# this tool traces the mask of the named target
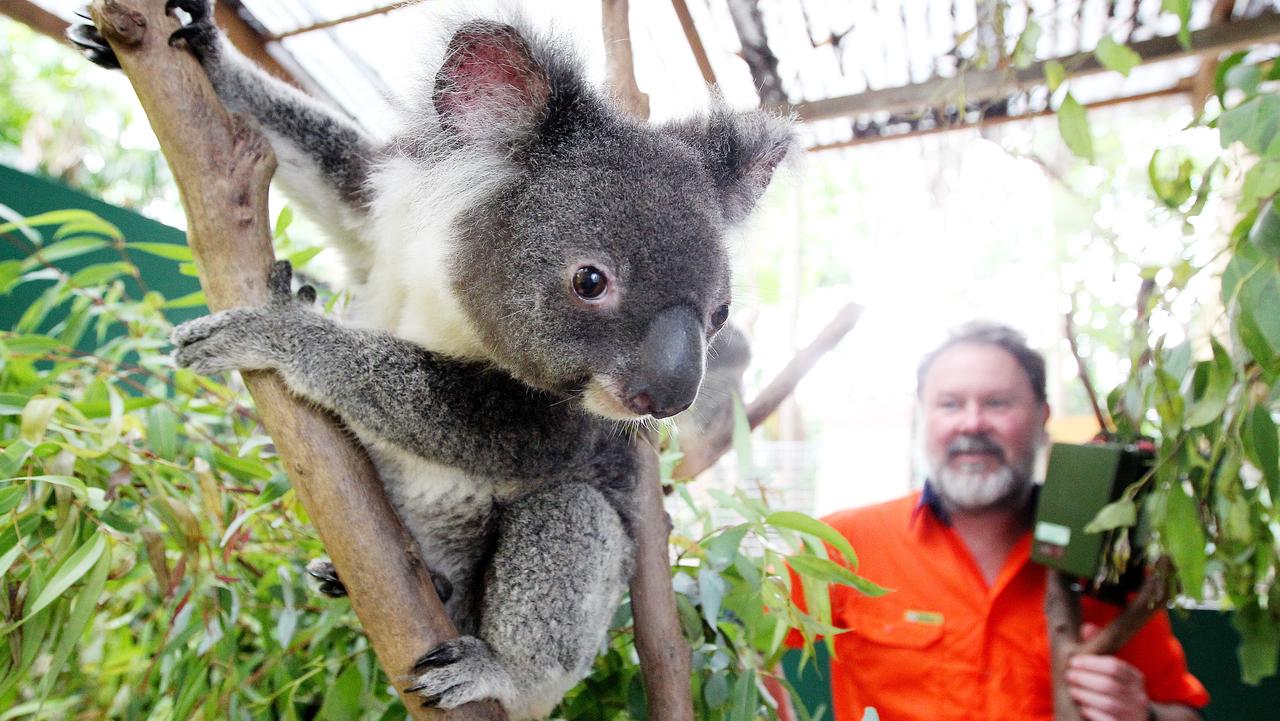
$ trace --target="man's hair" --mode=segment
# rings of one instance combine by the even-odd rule
[[[938,356],[951,347],[964,344],[977,344],[997,347],[1010,354],[1024,371],[1039,402],[1043,404],[1047,402],[1045,360],[1041,354],[1029,347],[1024,336],[1009,326],[987,321],[972,321],[952,330],[947,339],[940,345],[923,357],[917,369],[917,395],[922,395],[925,375]]]

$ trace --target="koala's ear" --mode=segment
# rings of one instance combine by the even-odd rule
[[[465,24],[453,36],[448,45],[444,61],[436,76],[432,100],[443,128],[465,142],[491,140],[496,142],[510,141],[533,132],[537,128],[551,94],[550,82],[546,71],[535,59],[529,44],[514,27],[490,21],[478,21]]]
[[[788,120],[759,111],[735,112],[719,105],[706,117],[678,121],[666,126],[670,132],[697,151],[718,192],[725,217],[731,222],[741,221],[749,214],[768,185],[777,166],[790,154],[796,152],[797,143],[792,123]]]

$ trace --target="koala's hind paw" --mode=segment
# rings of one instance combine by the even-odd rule
[[[420,658],[411,669],[416,676],[414,685],[405,691],[422,695],[424,706],[450,709],[476,700],[509,698],[511,694],[512,683],[508,673],[486,643],[476,637],[464,636],[441,644]]]
[[[322,594],[331,598],[341,598],[347,595],[346,587],[339,578],[335,568],[331,562],[323,559],[315,559],[306,564],[305,571],[318,582],[318,591]]]

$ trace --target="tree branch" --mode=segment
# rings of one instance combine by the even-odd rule
[[[665,721],[694,721],[691,684],[692,674],[691,650],[681,630],[671,578],[669,551],[670,520],[665,510],[655,440],[651,433],[639,433],[632,442],[632,451],[638,460],[637,467],[634,531],[636,546],[635,568],[630,585],[630,593],[637,651],[639,657],[650,718]],[[606,54],[607,80],[624,108],[641,119],[649,117],[648,97],[640,91],[634,77],[634,68],[628,18],[629,0],[602,0],[602,20]]]
[[[750,428],[755,429],[776,410],[783,400],[792,394],[799,382],[825,354],[835,347],[855,326],[863,310],[861,306],[851,303],[844,306],[809,345],[797,353],[787,365],[746,408],[747,419]],[[731,417],[717,427],[706,430],[701,443],[695,446],[680,448],[684,455],[673,471],[673,477],[679,479],[692,479],[712,466],[732,445],[733,424]]]
[[[1081,615],[1080,592],[1072,589],[1068,578],[1056,570],[1048,570],[1046,582],[1045,611],[1051,647],[1051,664],[1055,721],[1081,721],[1082,717],[1070,696],[1065,679],[1069,659],[1076,654],[1109,655],[1117,653],[1169,600],[1169,581],[1173,565],[1167,556],[1161,556],[1149,570],[1138,592],[1119,615],[1089,639],[1081,640]]]
[[[1045,612],[1051,652],[1052,695],[1055,721],[1083,721],[1079,711],[1070,695],[1065,679],[1069,659],[1078,652],[1082,619],[1079,592],[1071,588],[1069,579],[1059,571],[1049,570],[1046,575]]]
[[[691,649],[681,630],[671,576],[669,549],[670,519],[664,508],[655,438],[649,433],[636,434],[632,448],[638,459],[636,541],[636,568],[630,586],[636,648],[640,661],[648,706],[648,718],[665,721],[694,721],[691,684],[692,674]]]
[[[629,28],[629,0],[602,0],[602,21],[606,60],[606,73],[607,83],[613,90],[621,105],[635,116],[647,120],[650,113],[649,97],[639,89],[634,72],[634,60]]]
[[[266,198],[275,160],[262,134],[244,118],[225,113],[202,70],[191,54],[171,49],[166,40],[179,23],[165,14],[163,0],[96,0],[91,8],[94,20],[133,84],[178,183],[189,224],[188,239],[211,310],[260,304],[267,300],[266,278],[272,259]],[[344,582],[354,608],[383,667],[398,691],[409,685],[408,670],[419,655],[456,634],[442,608],[414,542],[390,507],[371,462],[332,418],[293,398],[275,373],[243,373],[264,424],[280,452],[299,497]],[[450,719],[504,719],[496,703],[471,705],[447,714]],[[408,697],[405,705],[412,719],[439,719],[440,714],[422,708],[415,697]]]
[[[1099,432],[1110,437],[1111,429],[1096,390],[1089,375],[1088,368],[1080,353],[1074,322],[1075,306],[1075,295],[1071,296],[1071,309],[1065,314],[1064,332],[1069,344],[1070,350],[1078,368],[1078,373],[1099,426]]]
[[[769,46],[761,13],[756,0],[728,0],[728,7],[736,32],[740,41],[742,57],[748,66],[758,93],[762,107],[773,107],[785,104],[788,98],[778,73],[778,60]]]

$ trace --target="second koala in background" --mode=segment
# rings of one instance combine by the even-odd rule
[[[731,272],[725,234],[748,214],[793,143],[789,124],[759,112],[735,113],[719,106],[706,116],[657,126],[636,121],[588,84],[571,48],[506,22],[473,19],[454,25],[399,133],[383,145],[352,122],[267,76],[240,56],[213,24],[206,0],[170,0],[192,19],[173,36],[194,51],[227,108],[255,116],[278,155],[281,184],[331,233],[356,284],[353,317],[348,325],[326,318],[289,293],[289,269],[276,267],[269,306],[224,312],[184,325],[175,332],[178,362],[203,372],[276,368],[294,393],[336,412],[370,450],[393,505],[421,546],[425,561],[451,588],[445,607],[463,636],[428,651],[412,671],[425,702],[447,709],[477,699],[498,699],[513,719],[544,717],[588,671],[633,568],[632,516],[637,469],[620,422],[672,416],[692,404],[702,381],[707,343],[728,320]],[[72,34],[100,64],[114,60],[91,27]]]

